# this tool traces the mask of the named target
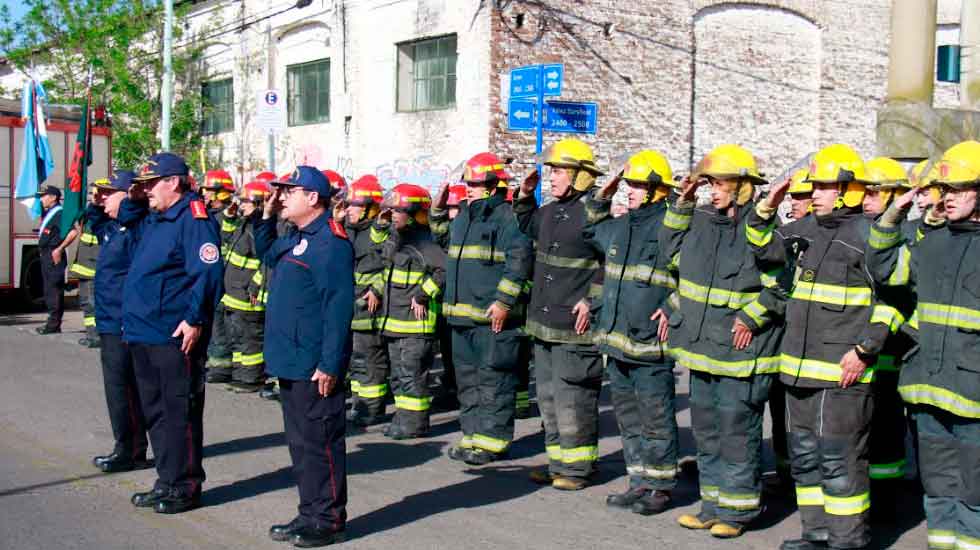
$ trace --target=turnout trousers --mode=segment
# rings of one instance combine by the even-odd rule
[[[508,450],[513,439],[515,415],[515,396],[518,380],[516,370],[518,366],[520,342],[523,338],[518,329],[506,329],[496,334],[487,326],[452,327],[452,339],[453,361],[456,371],[457,393],[460,404],[460,422],[462,433],[461,447],[482,449],[494,453],[503,453]]]
[[[94,293],[94,280],[90,279],[79,279],[78,285],[79,297],[79,304],[83,313],[83,322],[86,338],[97,342],[100,338],[96,328]]]
[[[532,343],[530,338],[526,337],[521,337],[519,343],[519,353],[516,370],[518,380],[516,390],[516,408],[517,412],[523,415],[522,418],[530,416],[530,394],[529,389],[531,376],[530,367],[532,355]]]
[[[910,409],[918,428],[920,474],[925,492],[925,509],[928,527],[928,549],[933,550],[972,550],[980,548],[980,419],[961,417],[938,408],[926,405],[917,405]]]
[[[210,373],[232,375],[232,353],[226,327],[226,309],[223,303],[219,302],[215,309],[211,337],[207,351],[207,366]]]
[[[132,358],[128,346],[118,334],[102,333],[100,337],[100,353],[105,394],[109,419],[115,443],[113,452],[137,461],[145,459],[148,445],[145,420],[143,415]]]
[[[869,384],[857,384],[846,388],[816,388],[786,387],[787,417],[792,471],[802,526],[802,538],[813,541],[826,541],[831,548],[860,548],[866,546],[870,541],[869,440],[874,403],[873,390]]]
[[[207,339],[203,336],[195,348],[203,351],[184,355],[177,342],[159,345],[136,343],[129,344],[134,366],[140,398],[151,441],[158,477],[154,487],[188,498],[200,494],[205,475],[202,465],[204,392],[203,357]]]
[[[675,406],[675,385],[671,362],[653,365],[627,362],[609,356],[606,367],[610,384],[611,398],[622,440],[623,451],[630,488],[671,491],[676,485],[678,443],[678,431]]]
[[[598,455],[598,399],[602,382],[602,359],[595,345],[587,344],[574,344],[552,343],[535,339],[534,348],[536,389],[545,431],[545,446],[549,461],[550,474],[568,477],[585,478],[594,473]]]
[[[431,402],[431,393],[428,382],[428,377],[433,361],[433,340],[425,338],[411,337],[383,337],[391,363],[391,375],[396,411],[391,423],[409,435],[422,435],[428,431]]]
[[[344,530],[346,525],[347,483],[346,475],[345,408],[345,392],[339,383],[332,394],[324,397],[319,394],[318,383],[306,380],[290,380],[279,378],[280,398],[283,414],[284,428],[300,499],[298,510],[303,524],[323,528],[328,527],[335,530]]]
[[[352,392],[357,396],[354,402],[354,409],[358,415],[370,419],[375,419],[384,415],[385,411],[385,401],[389,391],[389,377],[390,369],[388,355],[388,349],[383,337],[377,331],[353,331],[353,343],[351,361]]]
[[[265,366],[263,353],[264,331],[264,312],[248,312],[226,307],[224,328],[227,336],[227,350],[231,352],[231,371],[232,381],[250,384],[257,384],[263,382],[265,378]]]
[[[761,457],[765,406],[775,374],[757,374],[742,378],[723,376],[691,370],[690,383],[690,402],[692,426],[696,443],[702,514],[730,523],[747,524],[761,513]]]

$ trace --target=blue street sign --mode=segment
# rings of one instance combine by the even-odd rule
[[[535,97],[538,92],[538,79],[540,71],[540,66],[536,65],[531,65],[511,70],[510,83],[510,97],[514,98]]]
[[[549,101],[545,106],[542,122],[543,129],[547,131],[583,134],[595,134],[597,130],[597,117],[598,107],[596,103],[590,102]]]
[[[523,100],[510,98],[508,108],[508,126],[509,130],[534,130],[537,123],[537,109],[534,100]]]
[[[543,77],[543,96],[557,96],[561,95],[562,89],[564,66],[563,64],[547,64],[541,66]]]

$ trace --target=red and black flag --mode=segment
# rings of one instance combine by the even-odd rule
[[[88,90],[71,159],[70,167],[66,175],[66,181],[61,220],[61,234],[64,239],[81,216],[86,207],[88,167],[92,162],[91,85],[91,78],[90,76]]]

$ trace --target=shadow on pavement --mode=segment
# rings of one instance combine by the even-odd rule
[[[204,458],[210,458],[221,455],[251,451],[285,445],[286,441],[284,432],[277,432],[254,436],[216,443],[210,444],[204,447],[203,452]]]
[[[516,466],[500,466],[468,470],[474,477],[462,482],[408,496],[397,502],[352,519],[347,525],[348,540],[359,537],[391,530],[427,517],[454,510],[478,508],[523,497],[541,488],[526,479],[532,468]]]
[[[287,466],[277,470],[207,490],[202,493],[202,503],[204,507],[216,506],[291,487],[296,487],[291,471],[291,467]]]
[[[29,493],[53,487],[75,483],[77,482],[109,476],[115,474],[110,474],[99,472],[95,473],[77,476],[46,482],[29,485],[0,491],[0,498]]]

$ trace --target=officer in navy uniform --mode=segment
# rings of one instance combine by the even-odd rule
[[[132,263],[123,288],[123,334],[132,354],[139,392],[155,458],[158,478],[151,491],[134,494],[131,500],[136,507],[153,507],[157,513],[179,513],[198,506],[205,476],[202,465],[204,388],[203,368],[214,309],[222,293],[223,268],[219,246],[219,228],[200,197],[189,190],[188,167],[182,157],[165,152],[154,155],[135,180],[138,193],[145,192],[152,212],[139,226],[140,238],[134,249]]]
[[[98,334],[105,393],[109,419],[115,441],[112,453],[94,458],[93,464],[106,473],[127,471],[152,467],[152,462],[146,460],[148,441],[146,426],[136,385],[136,378],[129,347],[123,340],[122,332],[123,286],[132,261],[132,253],[139,236],[139,224],[148,213],[145,201],[129,201],[126,209],[121,208],[136,175],[133,171],[125,170],[114,173],[110,179],[101,179],[95,182],[97,207],[91,204],[86,214],[91,232],[98,240],[98,251],[93,288],[95,327]]]
[[[36,329],[37,334],[47,334],[60,333],[64,307],[65,272],[67,265],[67,259],[64,253],[63,240],[61,234],[60,224],[62,207],[61,202],[61,190],[53,186],[47,186],[42,192],[37,194],[37,199],[41,201],[44,213],[38,232],[38,248],[40,256],[44,298],[48,314],[46,324]]]
[[[270,268],[265,326],[265,354],[267,375],[278,377],[286,437],[300,496],[299,515],[287,524],[271,526],[269,535],[275,541],[289,541],[300,547],[326,546],[344,540],[347,503],[344,383],[352,346],[351,325],[354,299],[353,250],[342,225],[332,218],[330,204],[333,191],[326,177],[314,167],[299,166],[287,181],[279,183],[254,230],[256,250],[264,265]],[[296,225],[278,239],[274,211],[280,207],[282,217]]]

